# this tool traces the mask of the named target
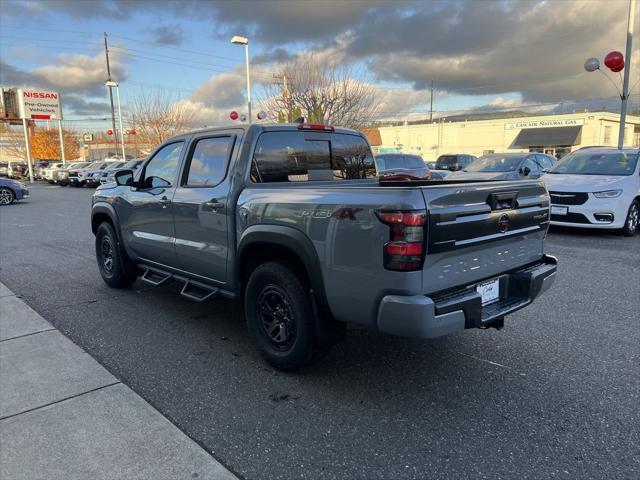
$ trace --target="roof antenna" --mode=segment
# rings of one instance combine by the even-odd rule
[[[304,117],[297,117],[299,118],[295,119],[293,123],[301,124],[305,123],[305,121]]]

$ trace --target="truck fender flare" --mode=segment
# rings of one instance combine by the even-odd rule
[[[248,228],[243,232],[239,241],[237,257],[237,272],[240,267],[240,262],[246,249],[253,244],[271,244],[286,248],[296,254],[306,268],[317,305],[323,312],[330,313],[325,291],[320,262],[314,246],[309,237],[296,228],[278,225],[255,225]]]
[[[95,236],[95,234],[99,225],[94,225],[94,218],[98,215],[105,215],[109,218],[116,233],[118,237],[119,242],[122,242],[122,237],[118,217],[113,206],[108,203],[104,202],[98,202],[93,205],[91,213],[91,229]]]

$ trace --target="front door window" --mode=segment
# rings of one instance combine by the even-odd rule
[[[144,185],[151,188],[158,187],[164,187],[175,184],[179,167],[179,164],[184,143],[180,142],[172,143],[161,148],[147,164],[144,173]]]

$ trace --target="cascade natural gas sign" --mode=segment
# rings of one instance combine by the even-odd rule
[[[62,120],[62,113],[61,109],[60,96],[58,92],[43,91],[28,89],[18,89],[18,101],[20,118],[39,120]]]
[[[545,120],[525,121],[509,123],[505,123],[505,130],[517,129],[540,128],[565,127],[570,126],[579,126],[584,125],[584,119],[562,119],[560,120]]]

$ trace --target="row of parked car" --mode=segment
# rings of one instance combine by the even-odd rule
[[[536,152],[510,153],[495,153],[476,158],[470,155],[442,155],[434,162],[424,162],[419,155],[396,153],[380,154],[375,158],[380,178],[391,180],[458,180],[462,181],[513,180],[532,178],[542,178],[549,191],[551,200],[551,224],[573,227],[620,230],[625,236],[631,236],[637,231],[640,223],[640,153],[638,148],[620,150],[606,147],[587,147],[575,151],[558,160],[552,156]]]
[[[381,175],[410,179],[446,179],[465,178],[471,172],[475,178],[480,178],[500,180],[516,179],[524,177],[539,177],[556,164],[556,158],[546,154],[533,152],[518,153],[510,152],[489,154],[479,158],[468,154],[452,154],[442,155],[434,162],[425,162],[420,155],[397,153],[384,153],[376,156],[376,165]]]
[[[129,161],[113,160],[108,160],[92,162],[55,163],[43,169],[36,177],[46,181],[51,184],[56,184],[62,186],[82,187],[85,186],[94,187],[112,181],[114,173],[122,169],[135,170],[143,163],[144,159],[134,159]]]

